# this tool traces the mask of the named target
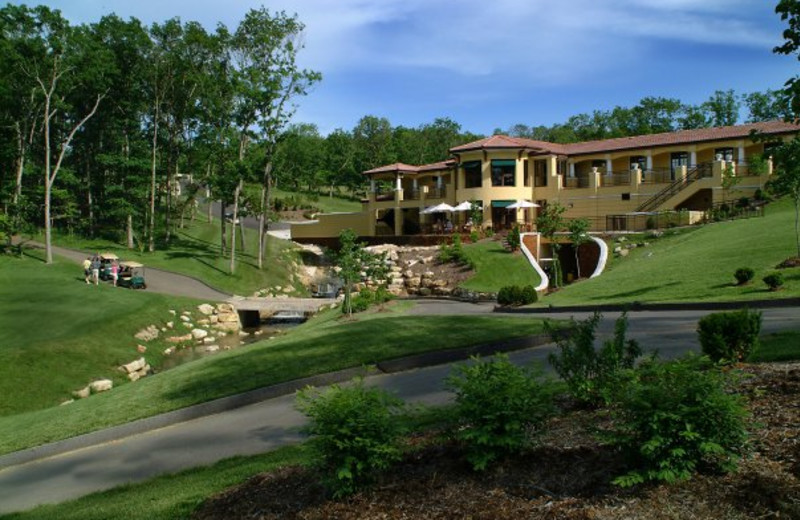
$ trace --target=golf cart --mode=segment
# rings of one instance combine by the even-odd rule
[[[145,269],[143,264],[133,261],[125,261],[119,263],[120,271],[118,281],[118,286],[127,287],[133,289],[146,289],[145,274]]]
[[[99,272],[99,278],[102,280],[110,280],[112,277],[111,271],[111,267],[113,262],[118,262],[119,258],[114,253],[107,252],[100,254],[100,262],[101,264]]]

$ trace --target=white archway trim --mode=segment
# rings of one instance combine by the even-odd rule
[[[600,253],[597,265],[593,273],[589,278],[594,278],[601,275],[605,268],[607,262],[608,256],[608,247],[605,241],[599,238],[590,235],[590,237],[593,241],[597,243],[600,249]]]
[[[520,233],[520,246],[521,250],[534,269],[539,275],[541,279],[540,284],[534,289],[538,292],[545,291],[549,286],[549,278],[543,270],[532,253],[527,247],[524,242],[524,236],[538,236],[540,233]]]

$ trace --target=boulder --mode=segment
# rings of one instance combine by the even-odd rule
[[[147,342],[158,338],[160,331],[155,325],[151,325],[141,330],[135,334],[135,338],[141,341]]]
[[[203,338],[203,340],[202,340],[204,344],[210,344],[217,340],[216,339],[216,338],[210,336]]]
[[[197,307],[199,312],[206,316],[209,316],[213,314],[215,310],[214,306],[213,306],[209,304],[205,303],[203,304],[202,304]]]
[[[139,380],[141,376],[140,376],[139,372],[133,372],[129,374],[128,373],[128,377],[131,382],[134,382]]]
[[[190,322],[185,322],[181,324],[186,328],[190,328],[188,329],[194,328],[194,325]]]
[[[208,331],[204,329],[196,328],[191,331],[191,333],[192,337],[197,340],[201,340],[206,337],[208,336]]]
[[[185,323],[191,322],[191,318],[189,316],[185,315],[181,315],[180,318],[181,321]]]
[[[68,400],[61,402],[60,405],[61,406],[70,404],[74,402],[74,399],[68,399]]]
[[[170,309],[168,312],[172,315],[173,315],[173,316],[177,314],[177,313],[174,309]]]
[[[214,324],[218,323],[219,319],[218,315],[214,314],[209,317],[209,322],[210,324]]]
[[[168,356],[172,355],[175,351],[175,347],[169,347],[163,351],[163,354],[167,356]]]
[[[192,339],[192,334],[191,333],[181,336],[177,336],[166,338],[166,342],[167,341],[171,343],[180,343],[193,340]]]
[[[137,345],[137,352],[141,353],[145,353],[147,351],[147,347],[143,345]]]
[[[136,372],[142,369],[146,366],[146,360],[142,357],[138,359],[131,362],[127,364],[122,365],[122,369],[129,374],[133,372]]]
[[[92,393],[98,393],[108,391],[113,388],[113,382],[109,379],[103,379],[94,381],[89,384],[89,387]]]
[[[208,345],[205,347],[205,351],[208,352],[216,352],[219,350],[219,346],[214,344],[215,345]]]
[[[91,395],[91,390],[89,386],[87,386],[79,390],[72,392],[72,394],[75,398],[82,399],[87,398]]]
[[[200,325],[208,325],[210,324],[210,320],[206,318],[205,318],[197,321],[197,324]]]
[[[166,323],[166,326],[168,329],[172,329],[174,326],[174,322],[172,321],[170,321]]]
[[[624,257],[628,256],[629,252],[629,250],[627,249],[623,249],[618,252],[619,256]]]

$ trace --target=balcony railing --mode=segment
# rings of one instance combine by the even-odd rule
[[[404,193],[404,199],[407,200],[419,200],[421,195],[421,190],[417,189],[409,189],[411,190],[406,190]]]
[[[664,184],[672,182],[672,171],[668,168],[660,168],[656,169],[645,170],[642,174],[642,183],[649,184]]]
[[[443,187],[433,187],[429,188],[428,199],[442,199],[446,197],[446,187],[442,186]]]
[[[564,177],[564,188],[567,189],[589,188],[589,180],[588,176],[583,176],[581,177]]]
[[[599,186],[602,187],[625,186],[630,185],[631,181],[631,172],[627,171],[621,172],[612,172],[609,174],[601,174],[599,178]]]

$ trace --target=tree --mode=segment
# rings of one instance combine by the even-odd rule
[[[352,316],[352,306],[351,297],[354,284],[361,280],[361,272],[365,273],[368,277],[380,279],[385,278],[387,273],[385,254],[380,256],[371,254],[364,249],[365,244],[358,242],[358,237],[352,229],[345,229],[340,233],[339,238],[340,249],[335,256],[336,264],[339,268],[339,275],[344,285],[344,300],[342,308],[342,312]]]
[[[776,120],[790,119],[790,115],[785,97],[782,92],[771,90],[769,89],[763,92],[753,92],[743,96],[743,102],[747,107],[749,112],[748,123]]]
[[[794,203],[795,215],[795,230],[797,257],[800,258],[800,137],[796,137],[790,141],[784,143],[771,151],[775,165],[775,174],[768,184],[769,188],[775,193],[781,195],[788,195]]]
[[[548,204],[541,210],[539,215],[536,220],[537,229],[541,235],[545,237],[550,242],[553,253],[552,266],[553,264],[553,286],[557,288],[561,286],[561,269],[559,256],[560,246],[555,238],[555,234],[564,228],[564,222],[563,215],[566,209],[563,205],[557,203]]]
[[[732,89],[725,91],[717,90],[707,101],[703,103],[703,108],[707,111],[709,120],[713,126],[731,126],[737,123],[741,104]]]
[[[579,249],[581,245],[590,241],[587,231],[589,227],[588,219],[582,218],[572,219],[568,225],[569,236],[573,246],[577,270],[577,277],[581,278],[580,262],[579,255]]]
[[[782,35],[785,41],[782,45],[774,47],[773,53],[788,55],[797,54],[796,58],[800,61],[800,55],[798,51],[800,48],[800,1],[796,0],[780,0],[775,8],[775,12],[780,15],[781,20],[787,22],[788,26],[783,32]],[[792,114],[796,116],[800,114],[800,76],[795,76],[786,81],[783,91]]]

